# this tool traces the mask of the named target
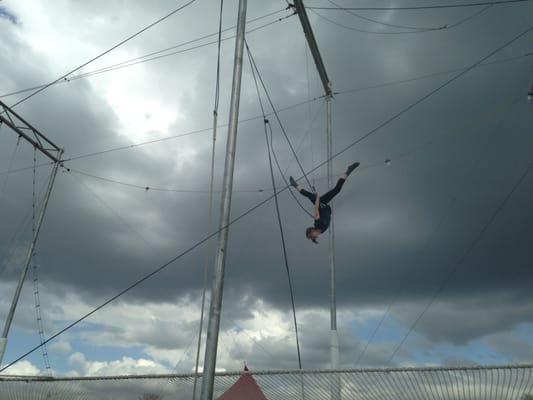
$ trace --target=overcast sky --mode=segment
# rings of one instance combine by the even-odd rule
[[[335,175],[341,174],[349,163],[360,160],[361,166],[349,179],[334,204],[336,248],[338,317],[342,366],[502,364],[532,362],[533,294],[531,290],[533,250],[533,173],[527,173],[532,160],[532,106],[526,97],[533,78],[531,31],[450,84],[334,159]],[[69,161],[57,178],[35,255],[45,332],[47,337],[204,238],[213,229],[208,220],[208,195],[216,64],[215,35],[173,51],[204,45],[186,52],[81,78],[85,74],[217,32],[219,7],[212,1],[198,0],[186,8],[14,109],[65,150],[65,158],[161,139],[152,143]],[[309,10],[309,15],[334,90],[333,111],[334,152],[338,152],[532,26],[533,2],[486,7],[401,11]],[[193,371],[205,261],[212,247],[203,245],[48,344],[52,369],[63,376]],[[186,2],[5,0],[0,3],[0,97],[10,106],[30,93],[4,95],[52,81]],[[217,368],[236,371],[246,362],[251,369],[298,368],[288,286],[273,200],[231,225]],[[249,1],[247,19],[266,16],[249,24],[247,39],[276,108],[284,110],[279,115],[306,171],[325,161],[325,108],[322,89],[298,19],[282,0]],[[329,363],[329,256],[326,236],[316,246],[305,239],[304,229],[313,223],[285,190],[279,197],[293,282],[304,368],[327,368]],[[0,319],[4,322],[31,236],[33,150],[4,125],[0,131]],[[272,195],[262,118],[249,64],[244,65],[232,212],[234,218]],[[227,30],[222,45],[219,127],[216,145],[215,224],[218,219],[234,49],[233,29]],[[16,314],[4,362],[10,362],[39,342],[35,313],[33,275],[30,271]],[[275,119],[271,117],[275,152],[286,175],[302,176]],[[5,373],[45,373],[39,350]],[[237,0],[224,1],[223,27],[236,25]],[[45,165],[36,168],[36,190],[40,200],[52,167]],[[328,190],[324,166],[308,176],[321,193]],[[380,1],[384,6],[421,4],[415,0]],[[338,5],[368,5],[376,2],[337,0]],[[333,6],[326,0],[307,0],[307,6]],[[36,155],[37,164],[48,163],[40,153]],[[276,171],[276,184],[284,185]]]

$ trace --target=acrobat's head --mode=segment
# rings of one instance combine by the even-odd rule
[[[316,244],[318,244],[319,243],[315,240],[320,236],[321,232],[321,230],[313,227],[308,227],[306,230],[306,237],[310,240],[314,242]]]

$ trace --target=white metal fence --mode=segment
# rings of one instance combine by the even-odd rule
[[[526,394],[533,394],[533,365],[516,365],[512,366],[484,366],[449,368],[442,367],[426,368],[365,369],[285,371],[260,371],[251,373],[269,400],[296,399],[314,400],[331,399],[333,393],[340,391],[342,400],[386,400],[452,400],[516,400],[523,399]],[[188,375],[158,375],[63,378],[7,376],[0,376],[0,400],[6,400],[137,400],[147,398],[164,400],[168,399],[191,400],[192,394],[193,374]],[[217,373],[215,383],[215,399],[237,381],[242,372]]]

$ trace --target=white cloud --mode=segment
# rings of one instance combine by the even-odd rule
[[[48,345],[48,348],[50,352],[56,352],[62,354],[62,355],[69,354],[72,352],[72,346],[69,341],[62,340],[58,340]]]
[[[164,136],[168,136],[169,132],[169,127],[175,123],[179,116],[177,110],[179,107],[172,103],[163,103],[156,98],[148,98],[144,95],[138,94],[144,92],[136,87],[131,85],[131,80],[126,76],[122,75],[120,79],[114,79],[106,94],[106,98],[112,108],[115,112],[121,124],[120,132],[128,136],[128,138],[134,142],[156,139]]]
[[[7,375],[27,375],[25,376],[39,375],[41,370],[29,361],[26,360],[22,360],[1,373]]]
[[[162,374],[170,372],[168,368],[152,360],[144,359],[143,358],[135,359],[128,357],[123,357],[119,360],[109,361],[98,361],[88,360],[85,355],[79,352],[76,352],[69,357],[69,363],[73,369],[83,376],[95,376],[118,375],[141,374]]]

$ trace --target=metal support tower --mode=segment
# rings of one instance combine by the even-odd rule
[[[326,96],[332,96],[331,83],[329,79],[316,41],[302,0],[294,0],[294,6],[299,18],[307,41],[324,89]]]
[[[306,38],[325,92],[326,104],[326,134],[328,187],[331,187],[333,183],[332,174],[333,169],[332,160],[333,149],[332,144],[332,97],[333,99],[332,87],[315,38],[302,0],[294,0],[295,9],[298,15]],[[333,214],[329,231],[330,281],[330,356],[331,368],[335,369],[339,368],[339,339],[337,329],[336,306],[335,263],[334,228]],[[331,383],[331,398],[335,400],[340,399],[341,395],[340,381],[334,379]]]
[[[335,253],[335,242],[334,213],[331,216],[331,223],[329,231],[329,248],[330,270],[330,359],[331,369],[337,369],[340,367],[339,344],[339,337],[337,327],[336,302],[336,286]],[[333,162],[332,157],[333,153],[332,132],[332,95],[326,95],[326,109],[327,157],[328,161],[327,166],[328,187],[331,188],[333,184]],[[330,398],[333,400],[341,400],[341,383],[338,376],[333,376],[330,385]]]
[[[61,164],[61,158],[63,150],[52,142],[0,100],[0,122],[9,127],[52,161],[54,165],[50,177],[47,187],[43,204],[40,210],[35,229],[26,257],[25,261],[5,323],[0,341],[0,365],[2,362],[7,344],[8,335],[17,305],[30,263],[31,263],[38,237],[46,211],[48,203],[59,167]]]
[[[335,244],[334,215],[332,214],[331,219],[331,223],[329,231],[330,280],[330,328],[331,332],[330,351],[331,368],[335,369],[339,368],[339,342],[337,330],[336,305],[336,288],[335,281],[336,277],[335,270]],[[332,101],[331,96],[326,96],[326,108],[327,112],[326,117],[327,149],[327,156],[328,160],[327,165],[327,176],[328,188],[332,187],[333,183],[332,170],[333,172],[332,157],[333,152],[332,145]]]
[[[47,138],[40,132],[26,121],[18,114],[0,100],[0,124],[3,123],[9,127],[52,161],[56,163],[61,162],[60,157],[63,151],[63,150]]]
[[[245,27],[247,0],[239,0],[237,31],[236,37],[230,110],[225,165],[222,195],[221,213],[219,226],[218,245],[216,257],[209,318],[208,324],[201,395],[201,400],[212,400],[214,383],[221,310],[223,291],[225,261],[229,229],[231,202],[238,122],[239,107],[241,87],[242,68],[244,49]]]

